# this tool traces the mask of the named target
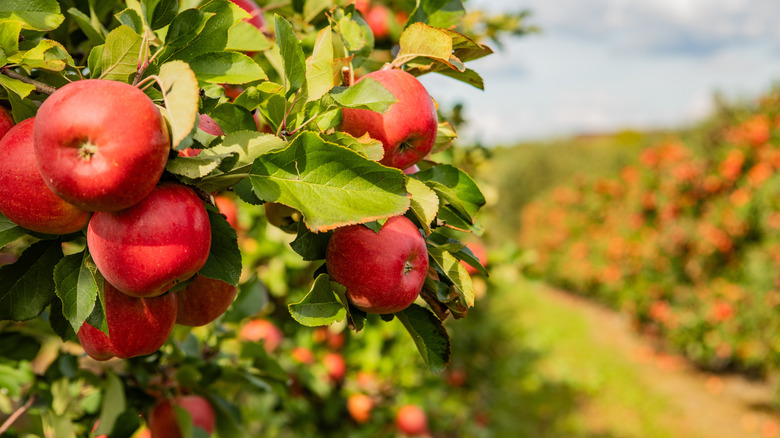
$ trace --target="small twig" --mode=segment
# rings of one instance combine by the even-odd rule
[[[4,434],[16,420],[30,408],[35,401],[37,397],[33,393],[26,402],[10,415],[2,425],[0,425],[0,436]]]
[[[1,73],[11,78],[16,79],[25,83],[35,86],[37,92],[49,95],[53,94],[56,90],[56,88],[25,76],[15,72],[7,67],[0,68]]]

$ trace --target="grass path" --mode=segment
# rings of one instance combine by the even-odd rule
[[[512,426],[508,420],[502,426],[500,436],[516,436],[517,431],[528,437],[647,438],[754,438],[774,438],[780,436],[778,417],[769,410],[772,395],[768,386],[736,377],[727,377],[698,372],[680,358],[655,351],[646,340],[635,334],[620,315],[584,300],[523,279],[508,267],[494,274],[496,300],[490,303],[500,302],[500,307],[492,309],[502,320],[515,322],[507,325],[516,344],[513,348],[527,356],[531,351],[535,359],[527,366],[525,379],[537,380],[537,390],[529,393],[524,385],[505,389],[515,392],[515,396],[529,400],[527,407],[537,417],[545,412],[545,397],[560,401],[561,388],[566,388],[572,407],[558,411],[545,427]],[[545,395],[545,389],[558,388]]]

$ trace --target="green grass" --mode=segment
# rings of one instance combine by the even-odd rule
[[[497,436],[552,437],[631,437],[654,438],[687,436],[694,438],[690,431],[682,430],[679,415],[674,408],[643,375],[645,365],[631,359],[610,340],[617,333],[611,333],[608,326],[545,292],[543,285],[523,279],[512,266],[494,269],[488,296],[480,306],[485,305],[487,314],[475,315],[473,323],[482,331],[490,329],[497,338],[491,344],[501,346],[494,349],[489,379],[494,386],[482,394],[494,408],[491,427]],[[463,334],[456,333],[454,339]]]

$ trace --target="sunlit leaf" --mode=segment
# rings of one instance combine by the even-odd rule
[[[115,80],[127,82],[130,75],[136,73],[142,48],[142,37],[131,28],[125,25],[121,25],[113,30],[106,36],[106,40],[103,51],[102,68],[102,79]]]
[[[288,309],[292,317],[301,324],[309,327],[328,325],[335,322],[343,320],[346,315],[346,311],[343,305],[338,301],[331,288],[329,277],[325,274],[321,274],[316,279],[309,293],[299,303],[292,303],[288,305]]]
[[[179,61],[171,61],[161,66],[158,76],[162,83],[165,99],[167,117],[171,126],[172,147],[177,148],[181,142],[197,128],[198,116],[199,89],[195,74],[185,62]]]
[[[388,168],[365,158],[350,149],[324,142],[316,133],[305,132],[300,135],[284,150],[260,156],[253,165],[250,176],[255,192],[260,199],[267,202],[278,202],[292,207],[300,211],[308,228],[316,232],[329,230],[341,226],[372,221],[405,213],[409,206],[409,198],[405,189],[403,173],[396,169]]]
[[[43,31],[47,31],[55,29],[64,21],[64,17],[61,13],[57,0],[3,0],[0,4],[0,20],[7,19],[22,21],[24,29]]]

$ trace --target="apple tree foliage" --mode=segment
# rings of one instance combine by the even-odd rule
[[[457,138],[454,125],[442,119],[434,150],[413,175],[379,164],[383,145],[367,136],[356,138],[338,130],[342,107],[385,111],[397,100],[374,79],[354,83],[355,77],[380,68],[401,68],[416,76],[435,72],[483,89],[483,79],[466,63],[493,53],[481,40],[504,31],[522,32],[520,17],[492,20],[480,14],[468,14],[461,0],[405,0],[391,5],[406,12],[393,39],[379,41],[351,2],[338,0],[295,0],[261,5],[266,24],[261,30],[244,21],[250,15],[228,0],[5,0],[0,3],[0,98],[17,122],[33,116],[41,102],[57,88],[73,80],[96,78],[126,82],[140,87],[158,105],[169,125],[173,149],[200,148],[198,156],[170,155],[164,178],[188,184],[213,202],[210,193],[229,192],[239,200],[246,229],[237,231],[211,206],[212,246],[208,261],[198,274],[240,286],[239,295],[224,316],[204,329],[177,328],[165,346],[152,356],[102,363],[90,361],[76,343],[75,333],[85,321],[104,329],[103,280],[86,247],[84,234],[44,235],[23,229],[0,215],[0,251],[15,261],[0,266],[0,413],[4,419],[0,431],[11,436],[86,436],[97,421],[96,433],[116,437],[129,437],[143,424],[142,416],[159,397],[185,392],[205,395],[215,409],[219,437],[249,435],[238,401],[244,391],[269,392],[283,398],[303,388],[311,399],[322,395],[321,384],[307,378],[290,380],[290,358],[272,354],[261,343],[240,341],[236,333],[243,322],[266,311],[268,318],[309,327],[345,325],[355,332],[377,330],[395,318],[409,334],[430,371],[440,373],[450,361],[450,341],[443,320],[464,317],[475,303],[474,285],[462,261],[486,275],[485,269],[453,232],[483,233],[477,214],[486,201],[475,181],[459,167],[438,158]],[[329,279],[324,263],[326,243],[333,229],[359,223],[377,229],[389,217],[406,214],[426,236],[430,261],[429,274],[418,303],[395,315],[370,316],[348,304],[344,288]],[[291,225],[294,235],[282,245],[261,236],[268,228],[262,213],[264,203],[281,203],[298,211],[300,220]],[[198,113],[210,115],[226,133],[219,138],[198,129]],[[186,414],[179,416],[186,436],[203,436]],[[277,270],[282,288],[257,273]]]

